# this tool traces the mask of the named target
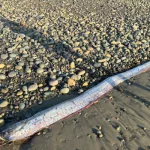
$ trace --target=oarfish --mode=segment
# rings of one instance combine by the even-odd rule
[[[44,128],[45,128],[64,118],[69,116],[80,111],[85,108],[91,105],[101,97],[107,93],[111,90],[116,86],[126,80],[137,75],[138,75],[143,72],[150,70],[150,62],[148,62],[144,64],[127,71],[110,77],[106,79],[97,85],[75,98],[66,101],[56,105],[52,107],[38,113],[29,118],[14,124],[0,133],[0,138],[9,141],[15,141],[25,139],[31,136]]]

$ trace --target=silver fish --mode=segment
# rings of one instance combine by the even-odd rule
[[[19,122],[13,125],[0,133],[0,138],[9,141],[15,141],[25,139],[31,136],[36,133],[42,129],[47,127],[62,119],[80,111],[85,108],[91,105],[99,98],[110,91],[111,90],[116,86],[126,80],[130,78],[140,74],[143,72],[150,70],[150,62],[148,62],[144,64],[127,71],[113,76],[108,78],[94,87],[88,90],[79,96],[59,104],[40,112],[29,118]]]

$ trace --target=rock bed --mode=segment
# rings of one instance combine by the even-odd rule
[[[89,85],[100,81],[105,77],[118,73],[138,65],[139,64],[150,60],[150,30],[149,26],[150,20],[147,15],[142,12],[139,15],[136,11],[138,7],[134,10],[135,19],[129,12],[128,16],[122,13],[122,16],[114,15],[112,21],[108,20],[109,16],[106,16],[106,22],[101,21],[103,16],[98,19],[99,15],[93,11],[92,12],[93,4],[91,7],[91,12],[86,15],[84,11],[79,15],[76,10],[77,10],[81,7],[72,4],[74,3],[79,5],[79,2],[74,1],[67,4],[57,1],[56,4],[37,1],[35,2],[27,3],[24,8],[24,2],[14,1],[2,1],[0,28],[0,101],[0,123],[3,124],[5,120],[15,117],[19,111],[21,111],[26,108],[29,108],[36,104],[42,104],[43,101],[62,94],[67,94],[73,91],[80,93],[87,89]],[[58,8],[54,7],[59,2]],[[147,4],[142,5],[146,7]]]

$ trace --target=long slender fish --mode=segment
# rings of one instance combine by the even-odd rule
[[[110,91],[111,90],[116,86],[126,80],[137,75],[138,75],[143,72],[150,70],[150,62],[148,62],[144,64],[127,71],[113,76],[108,78],[94,87],[88,90],[79,96],[59,104],[40,112],[29,118],[19,122],[11,126],[5,130],[0,133],[1,140],[2,139],[4,139],[8,141],[15,141],[25,139],[31,136],[44,128],[45,128],[64,118],[69,116],[80,111],[85,108],[91,105],[99,98]]]

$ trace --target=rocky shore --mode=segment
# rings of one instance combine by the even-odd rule
[[[0,16],[0,119],[0,124],[2,125],[9,120],[13,119],[17,119],[18,113],[25,109],[30,108],[36,104],[40,105],[45,101],[60,95],[75,92],[79,94],[85,91],[88,87],[101,81],[107,77],[129,69],[149,60],[150,60],[150,32],[149,3],[146,1],[136,1],[134,4],[129,1],[124,2],[102,1],[86,1],[68,0],[64,2],[58,0],[54,2],[51,0],[44,1],[36,0],[25,1],[13,0],[5,1],[1,1]]]

